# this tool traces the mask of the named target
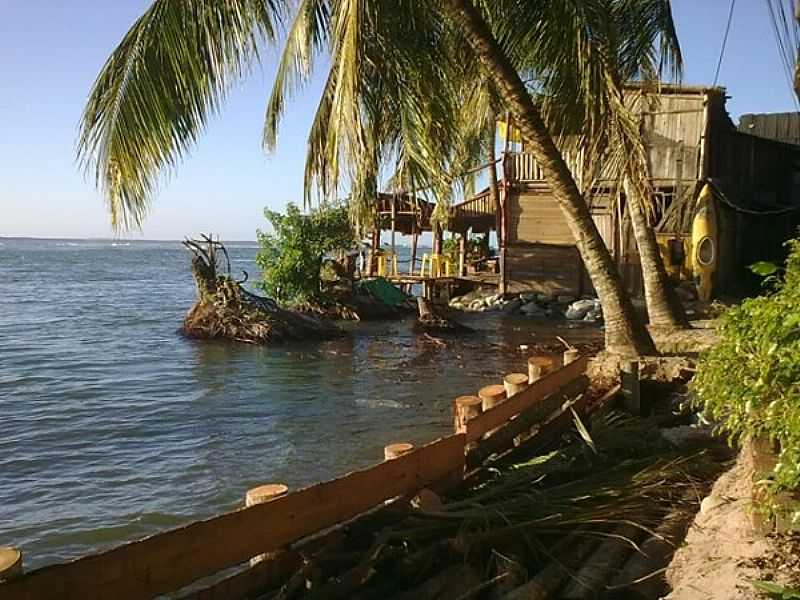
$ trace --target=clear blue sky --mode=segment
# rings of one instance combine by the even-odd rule
[[[59,237],[112,237],[103,200],[74,164],[74,146],[80,113],[92,83],[103,62],[131,24],[149,3],[144,0],[0,0],[0,234]],[[315,85],[298,98],[287,116],[276,155],[265,156],[260,149],[260,129],[276,56],[267,56],[263,69],[234,92],[221,116],[214,120],[191,156],[182,164],[177,175],[165,184],[141,233],[129,235],[151,239],[177,239],[199,231],[216,231],[225,239],[253,239],[255,230],[263,225],[263,207],[281,208],[289,201],[301,202],[305,139],[319,89]],[[727,106],[735,121],[741,113],[796,110],[780,64],[764,0],[738,0],[720,80],[732,97]],[[729,0],[672,0],[685,60],[684,83],[712,83],[729,6]]]

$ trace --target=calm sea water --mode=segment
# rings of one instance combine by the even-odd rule
[[[451,431],[451,400],[523,367],[525,356],[518,345],[550,340],[556,332],[539,330],[525,319],[502,319],[497,315],[464,317],[478,332],[440,348],[413,334],[410,321],[358,324],[348,337],[334,341],[272,348],[187,340],[175,333],[195,296],[186,253],[178,243],[0,239],[0,544],[22,547],[28,568],[63,560],[241,506],[246,489],[265,482],[284,482],[295,488],[382,460],[382,446],[395,441],[426,442]],[[229,245],[234,268],[256,273],[253,244]],[[598,334],[586,328],[561,333],[575,342]]]

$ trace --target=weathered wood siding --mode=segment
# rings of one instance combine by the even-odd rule
[[[568,227],[561,209],[547,187],[541,189],[523,190],[516,193],[509,194],[508,201],[509,230],[509,243],[517,242],[574,245],[574,238]]]
[[[508,277],[514,284],[531,291],[548,294],[565,294],[574,295],[580,293],[583,266],[576,247],[572,245],[556,245],[518,242],[509,244],[507,248],[506,263]]]
[[[749,114],[741,115],[738,128],[740,132],[760,137],[797,145],[800,145],[800,113],[795,112],[787,113]]]
[[[700,171],[700,151],[704,130],[704,94],[667,94],[659,96],[657,104],[647,107],[641,99],[638,108],[642,116],[645,141],[648,148],[649,168],[650,176],[653,180],[670,181],[692,180],[698,178]]]

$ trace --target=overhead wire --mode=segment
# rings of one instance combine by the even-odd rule
[[[800,112],[800,103],[793,82],[798,49],[800,45],[800,37],[798,33],[798,26],[793,14],[793,10],[790,5],[787,13],[787,4],[791,4],[791,0],[765,0],[767,7],[779,57],[781,62],[782,70],[795,106]]]
[[[732,22],[736,0],[731,0],[726,26],[721,46],[720,53],[716,68],[713,82],[713,86],[716,86],[718,81],[720,71],[722,63]]]

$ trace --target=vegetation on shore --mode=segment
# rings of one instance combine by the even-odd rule
[[[784,272],[778,276],[778,269],[762,263],[759,270],[771,274],[766,284],[772,286],[772,290],[764,296],[748,299],[727,311],[719,321],[719,342],[701,358],[691,387],[696,395],[696,404],[733,441],[749,438],[767,438],[779,448],[779,459],[768,481],[764,482],[771,491],[798,490],[800,484],[800,239],[789,242],[790,252]]]
[[[272,232],[258,231],[258,241],[260,248],[255,260],[262,273],[262,281],[258,284],[270,297],[282,303],[317,302],[325,300],[326,291],[323,287],[322,272],[325,259],[332,254],[346,252],[353,249],[356,243],[355,235],[348,218],[346,206],[324,206],[305,214],[296,206],[290,203],[285,214],[266,209],[265,216],[272,227]]]

